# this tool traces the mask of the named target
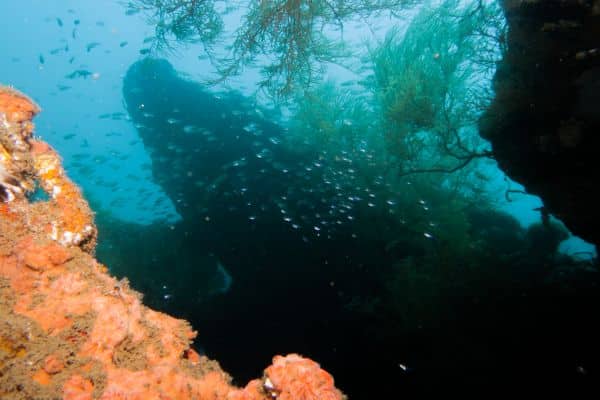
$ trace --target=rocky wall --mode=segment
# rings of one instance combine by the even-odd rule
[[[600,175],[598,164],[600,145],[600,0],[502,0],[509,30],[503,40],[506,51],[494,77],[495,99],[480,121],[481,134],[492,143],[494,155],[500,166],[510,178],[524,185],[527,191],[542,197],[546,211],[561,219],[573,233],[595,244],[600,244],[600,192],[597,187]]]

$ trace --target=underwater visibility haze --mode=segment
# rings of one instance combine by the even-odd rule
[[[554,168],[535,171],[536,150],[558,171],[564,151],[574,161],[600,118],[600,100],[586,84],[599,89],[600,53],[597,42],[600,11],[598,0],[556,6],[553,2],[372,0],[330,1],[229,1],[154,0],[50,2],[23,0],[18,5],[1,1],[0,81],[32,97],[44,110],[35,120],[35,133],[60,153],[64,168],[93,209],[99,239],[94,256],[114,274],[143,295],[143,304],[189,322],[200,333],[192,346],[195,356],[216,359],[238,387],[259,376],[274,355],[296,353],[314,360],[334,377],[336,386],[350,399],[400,398],[406,395],[516,393],[599,393],[600,375],[597,208],[576,208],[578,192],[558,180],[547,188],[534,179],[554,177]],[[574,106],[561,114],[557,136],[501,141],[495,129],[522,125],[553,118],[537,114],[528,66],[553,48],[553,40],[574,48],[567,68],[578,70],[575,85],[583,95],[539,100],[553,110],[552,101],[570,101]],[[18,353],[6,350],[0,335],[0,398],[28,398],[9,366]],[[0,164],[0,200],[8,205],[19,186],[8,164]],[[260,393],[271,398],[315,400],[274,387],[267,369]],[[535,24],[542,39],[528,41],[518,34],[519,21]],[[8,135],[0,140],[1,160],[15,159]],[[32,186],[28,199],[33,205],[49,198]],[[579,187],[595,184],[595,177],[572,174]],[[113,356],[112,363],[137,372],[149,366],[125,363]],[[135,357],[138,347],[125,347],[120,357]],[[550,63],[542,73],[568,73]],[[104,398],[97,379],[94,397]]]

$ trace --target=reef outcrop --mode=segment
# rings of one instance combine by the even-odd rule
[[[600,244],[600,212],[597,186],[600,177],[596,163],[600,146],[600,15],[600,0],[530,0],[526,1],[502,0],[508,26],[508,33],[504,39],[506,51],[494,77],[495,99],[480,121],[481,134],[492,143],[495,157],[503,171],[514,180],[524,185],[529,193],[537,194],[544,200],[545,210],[561,219],[574,233],[595,244]]]
[[[333,378],[314,362],[295,354],[274,357],[272,366],[266,369],[263,377],[252,381],[244,388],[233,387],[230,377],[214,362],[192,350],[191,343],[196,334],[187,322],[147,308],[141,303],[141,295],[130,288],[126,279],[118,280],[108,274],[107,268],[92,257],[97,237],[92,212],[76,185],[67,178],[58,155],[49,145],[33,138],[32,118],[40,110],[30,99],[15,90],[0,87],[0,316],[0,398],[7,399],[56,398],[71,399],[215,399],[242,400],[343,399],[343,394],[334,387]],[[27,198],[38,185],[48,194],[49,200],[33,202]]]
[[[13,204],[13,209],[18,209],[25,212],[31,210],[36,218],[25,220],[32,229],[42,229],[53,239],[65,246],[79,246],[90,252],[95,246],[97,232],[93,222],[93,213],[77,187],[67,178],[58,155],[47,143],[33,138],[34,125],[31,120],[39,111],[39,107],[24,95],[10,88],[0,87],[0,200]],[[25,200],[36,188],[37,184],[50,196],[50,201],[30,204]]]

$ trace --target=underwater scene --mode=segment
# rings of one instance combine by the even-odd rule
[[[600,240],[597,158],[600,124],[600,0],[499,0],[117,0],[1,1],[0,6],[0,311],[0,399],[154,399],[301,400],[382,399],[453,394],[554,395],[600,394],[600,280],[596,247]]]

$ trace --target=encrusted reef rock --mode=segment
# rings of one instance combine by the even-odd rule
[[[600,144],[600,0],[502,0],[508,25],[505,55],[497,70],[494,80],[495,100],[481,120],[481,134],[492,142],[494,153],[501,168],[513,179],[525,185],[527,191],[541,196],[547,210],[562,220],[574,233],[595,244],[600,244],[600,211],[598,155]]]
[[[80,246],[89,252],[94,249],[96,238],[96,229],[93,223],[93,215],[87,203],[76,186],[67,178],[58,155],[47,143],[32,138],[34,126],[31,120],[40,108],[24,95],[10,88],[0,87],[0,200],[13,204],[15,209],[35,211],[31,220],[25,220],[32,229],[42,229],[53,239],[66,246]],[[37,182],[52,200],[29,205],[26,196],[34,191]]]
[[[33,126],[31,119],[40,110],[31,100],[15,90],[0,87],[0,316],[0,399],[212,399],[244,400],[343,399],[342,393],[334,387],[333,378],[314,362],[298,355],[277,356],[262,378],[251,381],[244,389],[231,386],[231,379],[216,362],[198,354],[191,348],[191,341],[196,335],[188,323],[149,309],[142,304],[140,294],[130,289],[126,280],[118,281],[107,273],[107,268],[92,257],[97,237],[92,212],[79,190],[66,176],[58,156],[47,144],[32,138]],[[29,202],[27,196],[37,184],[49,194],[49,201]]]

